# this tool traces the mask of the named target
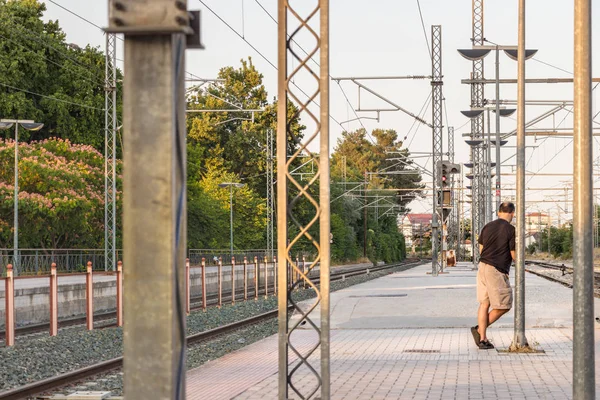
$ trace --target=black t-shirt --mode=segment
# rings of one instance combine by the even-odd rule
[[[483,250],[480,256],[480,261],[493,266],[501,272],[507,274],[509,273],[512,257],[510,251],[515,251],[515,227],[505,220],[500,218],[491,222],[484,226],[478,239],[478,243],[483,246]]]

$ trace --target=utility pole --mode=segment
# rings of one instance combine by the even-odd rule
[[[125,42],[124,62],[127,73],[123,84],[124,174],[124,279],[127,283],[124,300],[124,394],[129,399],[185,399],[186,320],[184,306],[185,287],[186,209],[186,183],[185,62],[186,41],[196,40],[199,48],[199,12],[193,17],[187,12],[187,1],[169,2],[158,0],[121,0],[109,2],[109,26],[107,34],[123,33]]]
[[[442,63],[442,34],[440,25],[434,25],[431,27],[432,57],[432,78],[431,82],[432,88],[432,143],[433,155],[432,160],[433,164],[432,171],[433,185],[432,230],[432,275],[436,277],[442,269],[443,262],[440,264],[438,257],[441,248],[443,237],[443,230],[441,229],[443,225],[442,198],[442,189],[440,172],[438,169],[442,160],[443,146],[442,89],[443,82]]]
[[[117,217],[116,206],[117,189],[116,188],[116,142],[117,120],[117,104],[116,65],[116,34],[112,33],[105,33],[106,39],[105,66],[105,182],[105,271],[116,270],[116,221]]]
[[[525,124],[525,28],[525,0],[519,0],[518,23],[518,80],[517,95],[518,99],[517,112],[517,176],[516,215],[517,219],[516,236],[516,257],[515,280],[515,309],[514,336],[511,349],[515,350],[529,346],[525,334],[525,219]]]
[[[472,219],[472,237],[473,265],[476,269],[479,259],[479,250],[476,242],[485,220],[485,181],[483,161],[484,155],[484,151],[481,145],[471,146],[471,161],[473,165],[473,172],[474,178],[472,184],[472,203],[471,207]],[[472,0],[472,45],[484,45],[484,0]],[[473,83],[471,86],[471,108],[479,108],[483,107],[484,97],[484,83]],[[484,135],[484,117],[482,113],[471,120],[471,127],[472,139],[482,139]],[[474,79],[484,79],[484,61],[481,59],[472,62],[472,75]]]
[[[363,191],[364,201],[364,205],[365,205],[363,213],[363,233],[364,231],[363,240],[363,257],[366,258],[367,256],[367,226],[368,228],[367,220],[368,216],[367,211],[367,172],[365,169],[364,176],[364,187]]]
[[[330,253],[330,211],[329,102],[329,0],[319,0],[315,6],[308,9],[288,0],[278,0],[278,69],[277,148],[277,223],[278,279],[278,365],[278,400],[285,400],[291,397],[330,399],[330,299],[329,295]],[[296,284],[288,288],[288,265],[293,270],[293,274],[303,273],[290,256],[296,242],[304,236],[304,232],[294,235],[288,244],[288,221],[295,211],[292,205],[301,200],[311,200],[315,207],[315,217],[304,228],[315,228],[318,220],[319,242],[313,241],[316,258],[320,268],[320,281],[318,286],[306,276],[307,283],[316,290],[316,298],[306,311],[299,310],[297,323],[291,323],[289,307],[293,303],[292,292]],[[314,120],[315,130],[305,137],[300,149],[317,145],[318,152],[309,154],[317,166],[319,179],[301,186],[290,170],[293,162],[301,157],[302,150],[298,150],[288,159],[286,152],[288,140],[293,133],[289,131],[291,118],[302,117]],[[293,30],[294,34],[310,33],[315,40],[315,49],[319,54],[318,68],[313,69],[308,53],[304,58],[291,49],[292,42],[288,39]],[[313,97],[307,98],[298,94],[298,89],[292,83],[298,69],[289,69],[291,59],[304,66],[315,80],[317,88]],[[317,324],[307,323],[306,327],[313,330],[310,348],[298,345],[294,331],[303,323],[310,321],[309,312],[319,308],[320,320]],[[317,383],[312,387],[294,385],[298,380],[298,367],[310,369],[316,376]],[[299,357],[300,365],[290,366],[288,355],[291,348]],[[297,113],[292,116],[288,113],[288,100],[297,106]],[[305,188],[292,195],[288,193],[288,181],[291,186]],[[318,184],[318,196],[312,197],[310,186]],[[310,364],[318,363],[313,355],[319,354],[320,366]],[[318,109],[312,106],[313,100],[319,100]]]
[[[592,229],[592,222],[590,216],[596,214],[593,204],[593,158],[591,85],[592,77],[592,45],[591,24],[592,4],[591,0],[575,0],[574,6],[574,151],[573,180],[574,184],[573,215],[573,319],[573,398],[580,400],[592,400],[596,397],[595,368],[594,335],[594,283]]]
[[[273,164],[274,160],[273,147],[273,132],[271,129],[267,129],[267,139],[266,143],[267,153],[267,175],[266,179],[267,207],[267,252],[270,259],[273,259],[274,253],[274,207],[273,184],[274,181],[273,176]]]

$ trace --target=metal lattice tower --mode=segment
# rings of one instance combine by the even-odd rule
[[[301,8],[289,0],[278,0],[278,100],[277,139],[277,225],[279,330],[278,335],[279,355],[278,368],[278,400],[288,400],[290,388],[292,397],[330,399],[330,352],[329,313],[330,231],[329,106],[329,0],[302,1]],[[301,239],[312,245],[315,258],[306,272],[298,266],[291,256]],[[307,181],[298,181],[292,173],[294,166],[306,154],[313,159],[318,171]],[[288,140],[295,134],[291,131],[291,121],[299,117],[308,122],[304,137],[298,141],[294,154],[287,158]],[[314,290],[316,297],[309,306],[300,306],[295,291],[303,281]],[[292,44],[299,34],[310,36],[311,44],[307,54],[297,52]],[[294,333],[302,325],[314,332],[309,346],[299,341]],[[311,216],[304,225],[298,218],[300,204],[310,204]],[[293,84],[296,75],[313,81],[303,84],[311,92],[307,95]],[[320,278],[318,287],[309,276],[310,271],[319,264]],[[316,324],[311,313],[320,306],[320,324]],[[288,115],[288,101],[297,107],[294,115]],[[288,238],[288,221],[298,229]],[[320,351],[320,369],[314,364],[316,351]],[[298,370],[309,371],[310,378],[298,377]],[[297,361],[290,363],[288,352],[297,356]],[[311,60],[313,56],[318,57],[320,61],[317,68]],[[289,72],[291,60],[296,62]],[[318,225],[318,237],[313,236]],[[302,380],[302,387],[298,387],[298,379]],[[316,147],[319,153],[310,150]],[[299,278],[291,282],[292,276]],[[291,312],[296,315],[290,320]]]
[[[268,129],[267,132],[266,148],[267,154],[266,173],[267,213],[267,253],[271,261],[274,255],[274,209],[273,186],[274,179],[273,178],[273,164],[274,160],[273,147],[273,141],[274,137],[272,129]]]
[[[472,241],[475,242],[485,222],[486,188],[486,170],[483,165],[484,155],[484,147],[481,145],[471,147],[471,161],[473,165],[472,200]],[[484,0],[472,0],[472,41],[473,45],[484,45]],[[484,106],[484,83],[473,83],[471,86],[471,108],[480,108]],[[482,112],[481,115],[471,120],[471,139],[484,139],[484,117]],[[472,79],[479,80],[484,79],[484,65],[483,60],[473,60]],[[479,253],[478,246],[473,246],[473,261],[475,265],[479,262]]]
[[[116,157],[117,103],[116,96],[117,92],[116,81],[116,34],[106,33],[106,40],[105,67],[105,270],[115,270],[116,266],[116,192]]]
[[[436,276],[443,266],[443,259],[441,265],[438,259],[438,255],[441,248],[442,238],[441,232],[442,214],[441,204],[438,205],[438,194],[441,194],[441,180],[438,168],[442,159],[443,147],[443,116],[442,103],[443,99],[442,94],[443,77],[442,72],[442,46],[441,25],[433,25],[431,29],[432,53],[432,112],[433,168],[433,195],[432,230],[433,234],[432,247],[432,274]]]

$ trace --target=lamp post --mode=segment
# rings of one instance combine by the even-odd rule
[[[219,184],[219,187],[226,188],[224,187],[229,187],[230,189],[230,254],[232,258],[233,256],[233,202],[233,187],[240,188],[245,186],[245,184],[239,183],[225,182]]]
[[[18,227],[19,229],[18,220],[18,194],[19,190],[18,159],[18,131],[19,125],[23,128],[30,131],[38,131],[45,125],[42,123],[38,123],[30,120],[0,119],[0,129],[10,129],[14,124],[15,128],[14,171],[15,178],[14,193],[14,246],[13,251],[14,271],[15,275],[18,275],[20,266],[20,258],[18,254]]]
[[[486,39],[483,40],[493,45],[474,46],[470,49],[459,49],[458,52],[465,58],[471,61],[481,59],[488,55],[491,50],[495,50],[496,55],[495,66],[495,81],[496,97],[495,106],[493,110],[496,114],[496,138],[495,142],[496,158],[496,211],[501,203],[501,195],[500,191],[501,179],[501,175],[500,148],[506,141],[501,140],[500,133],[500,117],[506,117],[512,115],[517,109],[501,109],[499,100],[500,92],[499,67],[499,56],[500,50],[503,50],[508,57],[517,61],[517,52],[518,46],[505,46],[494,43]],[[527,49],[525,52],[525,61],[531,58],[537,53],[538,49]]]

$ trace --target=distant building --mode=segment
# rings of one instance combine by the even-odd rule
[[[426,237],[430,235],[432,219],[432,214],[405,214],[400,223],[401,228],[407,246],[412,246],[414,241],[422,237]]]
[[[525,219],[525,226],[526,234],[530,235],[534,235],[540,232],[545,230],[551,223],[551,218],[549,214],[538,212],[534,212],[526,214]]]

